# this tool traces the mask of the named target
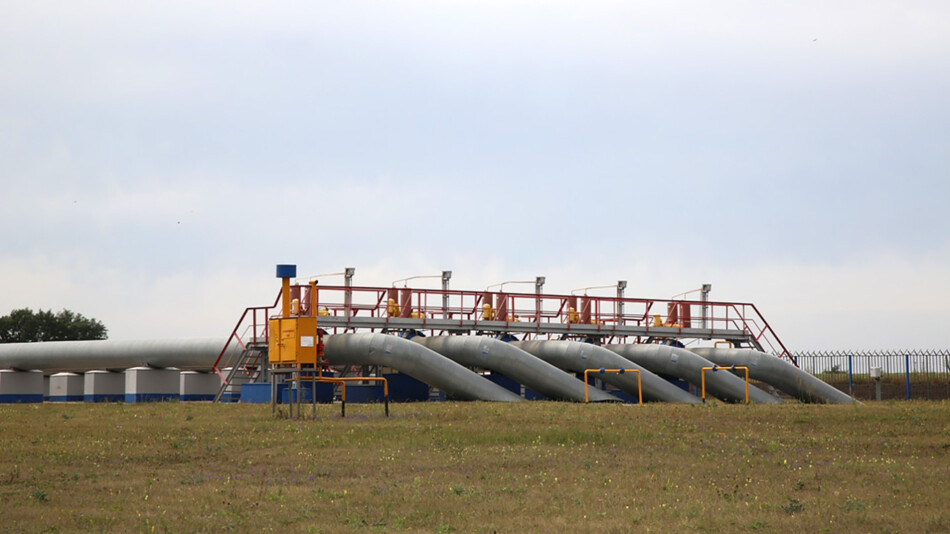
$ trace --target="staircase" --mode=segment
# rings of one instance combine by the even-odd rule
[[[267,374],[268,364],[268,343],[255,342],[248,343],[232,366],[223,370],[217,370],[222,379],[222,383],[213,401],[220,402],[221,400],[230,401],[240,394],[240,385],[247,383],[267,382],[269,378]]]
[[[222,384],[214,398],[214,402],[234,400],[234,396],[239,395],[241,383],[268,382],[268,322],[271,312],[275,309],[280,295],[271,306],[250,307],[245,310],[232,331],[213,366],[213,371],[221,377]],[[241,352],[237,352],[235,344],[241,348]]]

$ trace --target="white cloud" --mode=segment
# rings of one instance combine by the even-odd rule
[[[145,4],[32,2],[7,5],[0,23],[0,235],[0,306],[72,308],[105,319],[117,337],[141,337],[154,331],[210,335],[272,286],[272,264],[293,261],[305,272],[334,272],[353,265],[363,283],[386,286],[398,278],[453,269],[453,287],[471,289],[545,274],[552,293],[628,279],[630,295],[664,298],[711,281],[714,298],[754,301],[792,346],[944,345],[940,271],[947,271],[950,224],[941,214],[948,195],[947,73],[950,9],[945,2],[830,4],[562,2],[258,3],[254,2]]]

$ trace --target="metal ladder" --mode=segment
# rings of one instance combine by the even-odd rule
[[[246,376],[248,380],[240,384],[265,382],[269,379],[267,375],[268,361],[268,343],[248,343],[226,375],[214,399],[215,403],[219,402],[225,393],[233,384],[235,377]]]

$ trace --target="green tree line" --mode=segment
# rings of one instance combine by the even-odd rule
[[[34,312],[30,308],[14,309],[10,314],[0,318],[0,343],[40,342],[45,341],[84,340],[98,340],[107,338],[107,328],[99,321],[65,309],[55,314],[51,310]]]

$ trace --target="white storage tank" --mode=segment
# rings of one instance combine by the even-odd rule
[[[222,383],[220,377],[214,373],[205,373],[194,371],[183,371],[180,375],[180,401],[209,401],[213,400]]]
[[[146,367],[136,367],[125,370],[125,403],[152,402],[178,400],[180,388],[180,370],[171,368],[167,369],[158,369]]]
[[[50,378],[50,388],[48,401],[53,402],[79,402],[83,401],[83,388],[84,390],[83,376],[76,373],[64,372],[53,374]]]
[[[86,402],[115,402],[124,401],[125,397],[125,376],[121,373],[104,370],[87,371],[84,375],[84,391],[83,400]]]
[[[42,403],[44,395],[44,374],[40,371],[28,371],[0,370],[0,403]]]

